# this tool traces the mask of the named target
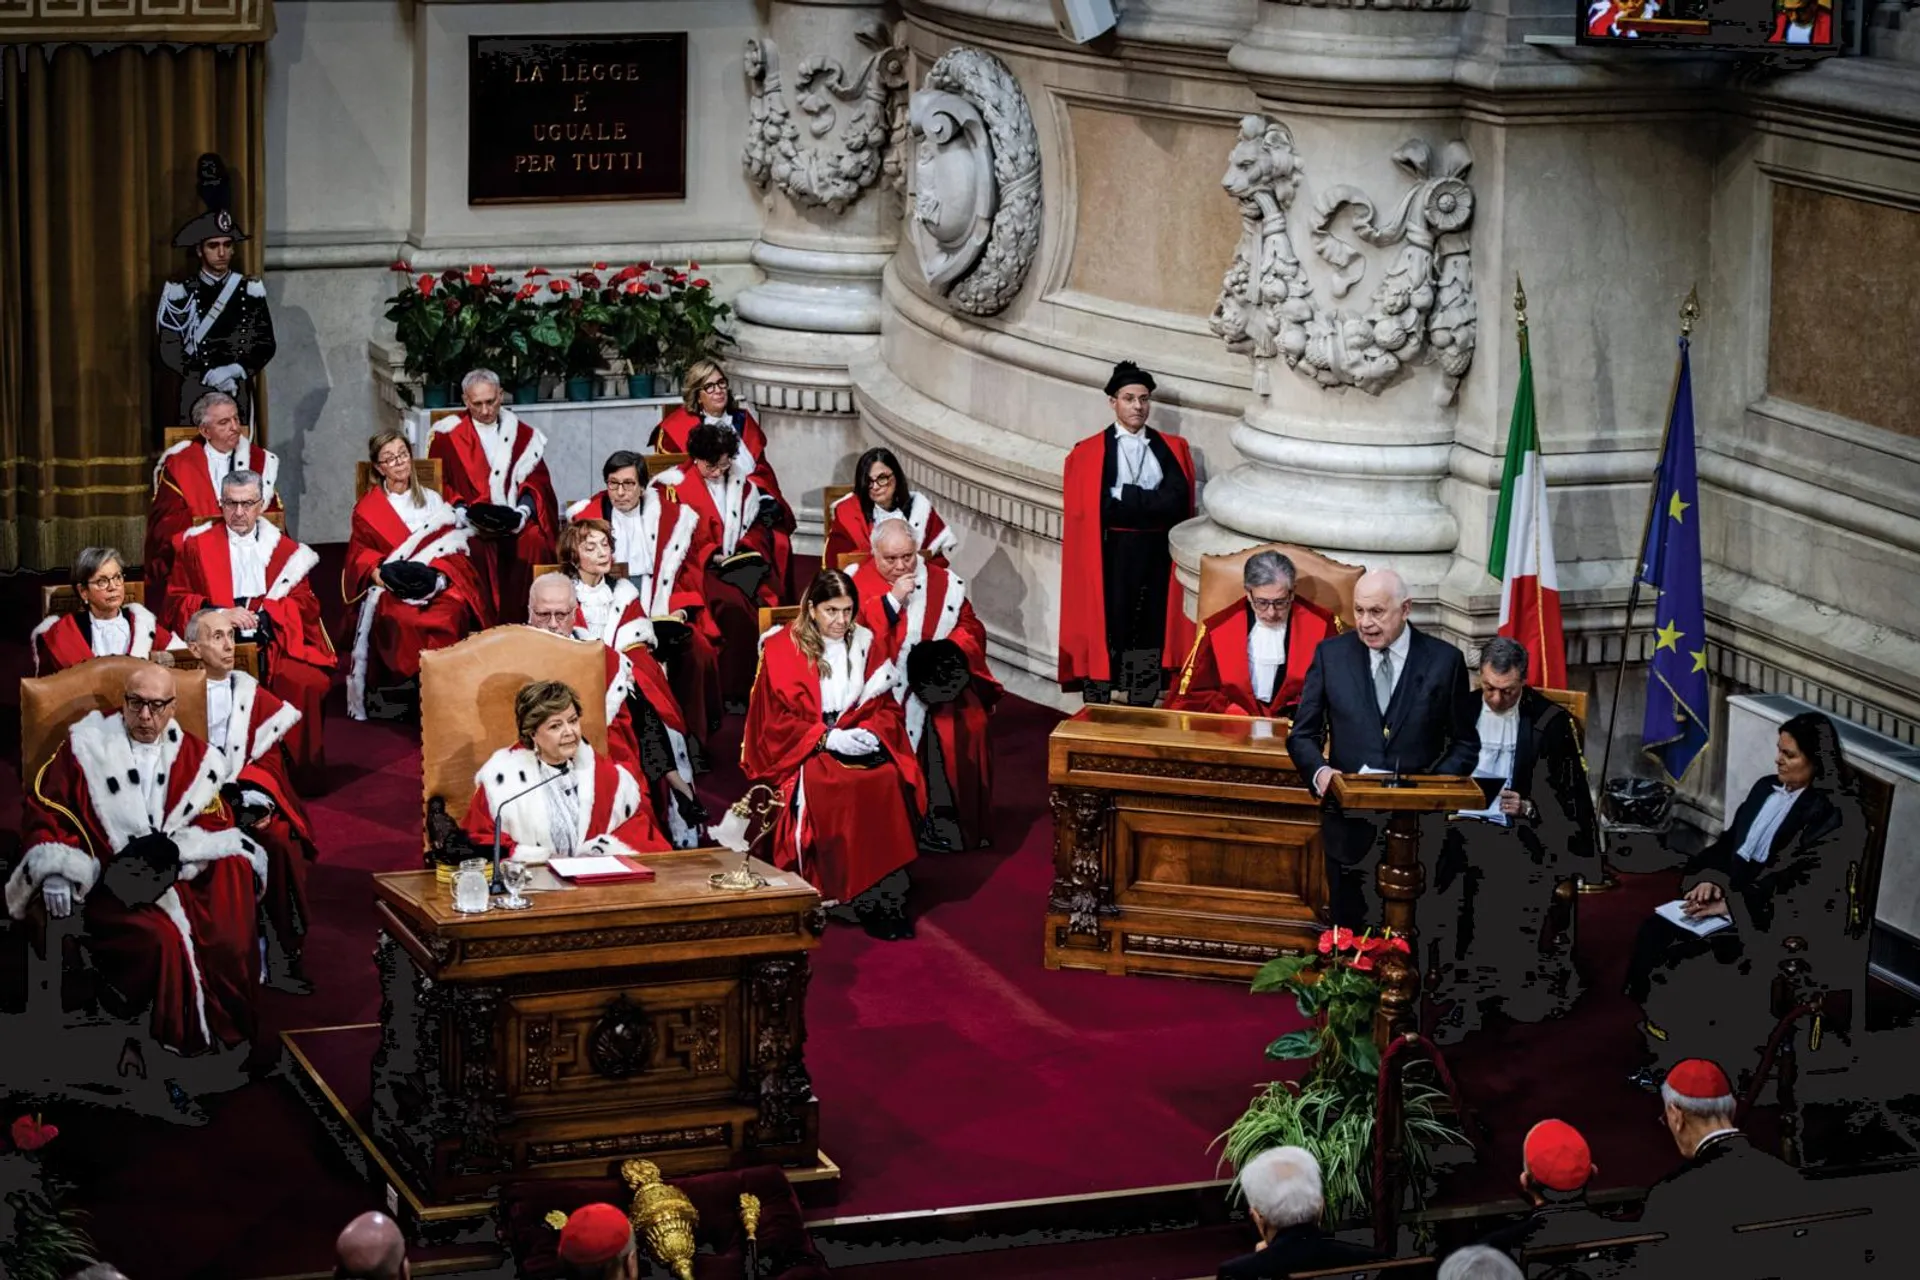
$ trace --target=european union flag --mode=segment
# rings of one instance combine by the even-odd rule
[[[1688,338],[1679,339],[1679,368],[1654,503],[1640,568],[1640,579],[1657,591],[1655,645],[1650,665],[1642,747],[1678,782],[1710,739],[1709,696],[1694,425]]]

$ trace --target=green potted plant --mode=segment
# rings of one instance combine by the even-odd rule
[[[426,408],[442,408],[457,399],[457,383],[468,370],[496,359],[504,343],[509,342],[515,304],[513,295],[489,264],[480,264],[413,276],[407,263],[397,261],[391,269],[408,274],[405,285],[387,301],[386,318],[393,322],[404,353],[403,370],[411,381],[419,383]],[[403,384],[399,391],[408,404],[414,404],[411,385]]]
[[[1382,987],[1374,974],[1376,960],[1388,952],[1407,952],[1407,941],[1390,933],[1377,937],[1335,928],[1322,934],[1315,955],[1283,955],[1267,963],[1254,978],[1253,992],[1288,992],[1310,1025],[1278,1037],[1265,1051],[1268,1059],[1310,1062],[1304,1077],[1296,1081],[1276,1081],[1263,1087],[1244,1114],[1216,1141],[1223,1145],[1223,1159],[1239,1170],[1259,1152],[1275,1146],[1296,1145],[1313,1152],[1321,1168],[1328,1226],[1363,1217],[1371,1208],[1375,1121],[1381,1057],[1371,1034]],[[1431,1172],[1433,1150],[1466,1139],[1443,1118],[1444,1090],[1410,1078],[1404,1084],[1404,1146],[1411,1183],[1418,1191]]]
[[[663,364],[676,376],[697,359],[717,356],[732,340],[728,332],[732,314],[731,306],[715,300],[709,280],[690,274],[698,269],[698,262],[690,262],[686,271],[664,269],[664,283],[667,290],[662,311],[660,346]],[[655,394],[663,394],[656,385]]]
[[[664,286],[656,293],[650,264],[641,263],[627,266],[610,278],[602,292],[602,300],[609,309],[608,338],[627,374],[627,395],[631,398],[646,398],[654,393],[653,385],[659,358]]]
[[[536,376],[544,375],[558,380],[557,393],[564,395],[569,366],[569,353],[574,345],[578,326],[575,311],[565,303],[573,285],[565,279],[543,279],[552,273],[537,265],[526,273],[526,281],[516,295],[530,318],[526,329],[529,345],[529,363]]]
[[[44,1122],[40,1115],[20,1115],[0,1136],[0,1274],[23,1280],[57,1280],[96,1260],[93,1243],[82,1226],[83,1214],[61,1204],[65,1185],[54,1179],[42,1162],[42,1149],[59,1135],[59,1127]]]

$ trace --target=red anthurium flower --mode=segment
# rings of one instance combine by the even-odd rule
[[[470,268],[466,275],[466,279],[469,284],[475,286],[481,286],[486,282],[487,274],[482,268],[476,266]]]
[[[689,261],[688,266],[688,271],[698,270],[700,264],[696,261]]]
[[[603,272],[608,269],[607,264],[603,262],[597,262],[592,265],[592,270],[596,272]]]
[[[424,295],[428,295],[432,292],[436,279],[432,274],[421,274],[415,283],[419,292]]]
[[[640,262],[635,265],[636,272],[647,272],[653,269],[651,262]]]
[[[583,287],[590,289],[596,289],[601,286],[601,282],[598,276],[590,272],[581,274],[579,280]]]
[[[527,300],[533,298],[537,292],[538,286],[532,283],[529,283],[522,286],[515,295],[518,300]]]
[[[646,287],[643,281],[637,280],[630,280],[622,286],[622,292],[628,295],[636,295],[644,291]]]
[[[695,288],[706,288],[710,287],[710,282],[704,278],[694,278],[691,283]]]
[[[491,264],[480,264],[479,270],[489,276],[495,274],[495,267]]]
[[[551,274],[543,267],[536,266],[525,273],[525,277],[530,279]]]
[[[38,1116],[22,1115],[13,1122],[9,1133],[16,1148],[23,1152],[35,1151],[45,1146],[58,1136],[59,1130],[56,1126],[44,1123]]]
[[[391,264],[390,269],[395,272],[411,274],[411,265],[403,260],[398,260]]]
[[[441,278],[444,283],[450,285],[458,283],[462,278],[462,274],[458,269],[450,268],[441,273]]]
[[[564,294],[570,291],[572,286],[569,281],[557,279],[549,282],[547,286],[550,291],[556,294]]]
[[[1367,954],[1361,954],[1354,957],[1350,963],[1352,968],[1363,972],[1372,970],[1375,966],[1375,962],[1372,956]]]
[[[1398,936],[1392,936],[1383,940],[1384,949],[1405,954],[1410,952],[1410,945],[1404,937]]]

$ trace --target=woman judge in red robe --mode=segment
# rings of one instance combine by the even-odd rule
[[[807,590],[795,622],[764,637],[760,674],[754,684],[743,741],[742,764],[749,783],[773,789],[777,809],[771,831],[773,864],[798,870],[842,917],[853,916],[874,936],[890,940],[913,936],[906,900],[906,868],[916,855],[916,833],[927,803],[924,776],[907,735],[902,708],[893,695],[897,672],[870,630],[857,624],[858,593],[846,574],[825,569]]]
[[[822,567],[839,568],[843,554],[869,552],[874,519],[890,515],[905,519],[914,529],[920,549],[931,562],[947,568],[947,554],[957,541],[925,494],[910,490],[903,468],[890,450],[879,446],[860,456],[853,473],[852,491],[836,500],[827,513],[828,532],[822,559]]]
[[[653,449],[663,453],[687,453],[691,431],[704,422],[733,428],[753,465],[742,473],[778,505],[778,518],[771,531],[775,589],[782,600],[792,599],[788,576],[794,518],[766,453],[766,435],[754,415],[734,400],[726,373],[720,363],[706,358],[691,363],[683,377],[683,405],[666,414],[651,440]]]
[[[476,786],[463,825],[478,849],[492,848],[497,825],[502,849],[523,860],[600,855],[624,855],[669,849],[637,780],[626,768],[595,752],[580,733],[581,703],[576,691],[560,681],[539,681],[524,686],[514,700],[519,743],[495,752],[475,775]]]
[[[367,694],[371,665],[397,684],[418,682],[420,652],[452,645],[467,635],[493,625],[489,597],[469,552],[470,535],[459,515],[436,491],[419,484],[409,444],[401,432],[389,430],[370,437],[368,455],[378,481],[356,503],[343,571],[342,597],[351,610],[354,640],[347,688],[349,714],[356,719],[368,719]],[[391,705],[376,686],[376,701]]]

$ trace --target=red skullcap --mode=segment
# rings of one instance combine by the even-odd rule
[[[1557,1118],[1538,1122],[1527,1134],[1523,1148],[1524,1165],[1535,1181],[1554,1191],[1569,1192],[1578,1190],[1588,1182],[1592,1161],[1588,1143],[1575,1128]]]
[[[1733,1090],[1728,1078],[1720,1067],[1708,1060],[1691,1057],[1676,1064],[1665,1077],[1665,1084],[1678,1096],[1702,1102],[1731,1097]]]
[[[612,1260],[624,1252],[633,1234],[625,1212],[610,1204],[591,1203],[570,1214],[561,1233],[556,1253],[562,1261],[576,1266],[592,1266]]]

